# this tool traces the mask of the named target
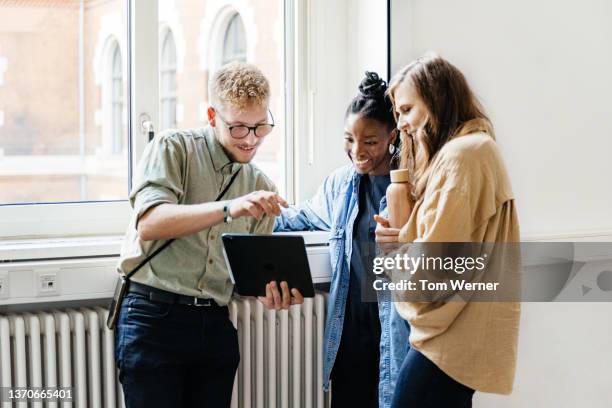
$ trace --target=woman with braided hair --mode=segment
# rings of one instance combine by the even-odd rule
[[[327,391],[332,384],[332,407],[385,407],[391,404],[395,375],[407,350],[408,326],[393,309],[392,302],[383,295],[377,296],[372,287],[373,279],[372,266],[375,255],[375,214],[379,213],[390,178],[389,173],[394,164],[394,158],[399,151],[396,124],[387,92],[387,83],[374,72],[366,72],[358,93],[349,104],[345,116],[344,149],[351,163],[335,171],[327,177],[314,197],[303,203],[284,210],[275,225],[275,231],[320,230],[330,231],[330,256],[333,273],[328,301],[324,347],[324,386]],[[403,333],[404,340],[399,348],[390,343],[392,326],[395,333]],[[396,334],[393,338],[403,338]]]

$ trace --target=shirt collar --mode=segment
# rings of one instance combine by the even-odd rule
[[[215,135],[214,130],[210,125],[205,128],[205,138],[206,142],[211,158],[214,168],[216,172],[220,172],[228,167],[231,173],[235,172],[241,165],[232,161],[228,156],[223,147],[220,143]]]

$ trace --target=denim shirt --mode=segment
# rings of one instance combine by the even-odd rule
[[[326,311],[326,321],[323,348],[324,352],[323,382],[325,391],[329,390],[330,376],[339,347],[345,315],[345,308],[349,286],[349,272],[352,249],[353,226],[359,210],[359,194],[360,176],[351,164],[338,169],[328,176],[318,190],[314,197],[301,204],[283,210],[281,216],[276,218],[274,231],[283,231],[322,230],[330,232],[329,246],[332,276]],[[379,407],[390,407],[398,371],[409,348],[408,336],[409,328],[407,322],[400,317],[393,304],[390,293],[386,292],[378,292],[379,317],[381,326],[379,387]],[[386,201],[383,197],[380,207],[382,211],[386,206]]]

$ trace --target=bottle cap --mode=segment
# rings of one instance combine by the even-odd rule
[[[393,170],[390,172],[390,176],[391,182],[396,183],[410,182],[410,173],[408,169],[399,169],[397,170]]]

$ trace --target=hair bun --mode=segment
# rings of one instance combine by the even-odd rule
[[[376,72],[366,71],[365,77],[361,82],[359,86],[359,91],[364,97],[377,99],[384,98],[387,88],[387,84],[384,80],[380,78]]]

